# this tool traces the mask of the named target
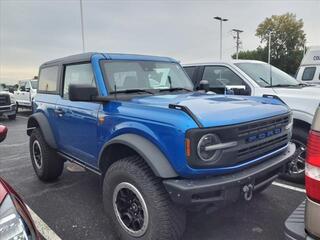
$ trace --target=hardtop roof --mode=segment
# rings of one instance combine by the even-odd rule
[[[175,59],[167,57],[156,56],[146,55],[133,54],[111,53],[86,52],[88,53],[86,53],[78,54],[65,57],[56,59],[54,60],[48,61],[42,64],[41,67],[52,65],[67,64],[79,62],[87,62],[91,61],[92,56],[97,55],[99,55],[107,60],[126,60],[147,61],[151,61],[172,62],[177,62]]]

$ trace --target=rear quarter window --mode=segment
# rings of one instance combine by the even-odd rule
[[[38,85],[38,89],[40,93],[58,93],[58,87],[59,89],[58,82],[58,73],[59,67],[57,66],[54,66],[50,67],[45,67],[40,70],[39,80]]]
[[[302,80],[305,81],[309,81],[313,80],[316,70],[316,67],[306,67],[304,70],[302,77]]]

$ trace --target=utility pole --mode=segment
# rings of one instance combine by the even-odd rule
[[[235,36],[236,40],[236,59],[238,59],[239,50],[240,42],[241,44],[240,39],[240,33],[244,32],[243,31],[243,30],[236,29],[232,29],[232,32],[233,30],[236,34],[236,38]]]
[[[83,17],[83,13],[82,0],[78,0],[80,1],[80,10],[81,26],[82,42],[82,49],[84,53],[85,51],[85,46],[84,31]]]
[[[268,64],[272,63],[271,62],[271,32],[269,33],[268,48]]]
[[[220,21],[220,61],[222,58],[222,23],[223,21],[227,21],[229,20],[221,17],[220,17],[217,16],[213,18]]]

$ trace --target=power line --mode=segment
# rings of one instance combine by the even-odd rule
[[[236,59],[238,59],[239,49],[240,43],[241,45],[240,38],[240,33],[244,32],[243,31],[243,30],[236,29],[232,29],[232,31],[236,33],[236,36],[233,38],[236,38]]]

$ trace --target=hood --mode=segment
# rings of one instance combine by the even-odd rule
[[[167,108],[169,104],[175,104],[185,106],[189,108],[203,126],[204,127],[222,126],[235,124],[257,120],[272,117],[278,115],[288,113],[288,108],[279,101],[260,97],[251,97],[228,95],[214,95],[195,93],[189,93],[187,94],[178,94],[162,95],[143,97],[135,97],[130,101],[134,103]]]
[[[277,96],[281,98],[292,110],[306,113],[312,116],[313,116],[319,104],[320,100],[320,85],[311,85],[311,86],[295,88],[273,88],[273,89],[277,94]]]

